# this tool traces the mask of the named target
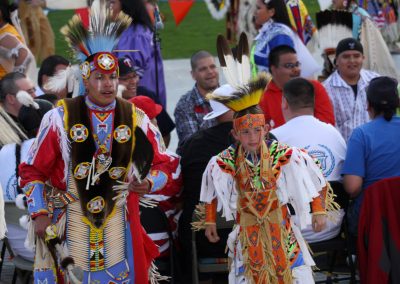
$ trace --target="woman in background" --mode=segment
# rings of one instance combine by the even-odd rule
[[[144,70],[142,78],[138,84],[154,92],[164,108],[166,108],[166,92],[164,75],[162,58],[159,43],[154,40],[154,26],[147,11],[145,0],[110,0],[109,4],[115,15],[122,11],[133,19],[131,26],[121,35],[119,42],[116,48],[116,55],[119,59],[124,56],[128,56],[133,60],[135,65]]]

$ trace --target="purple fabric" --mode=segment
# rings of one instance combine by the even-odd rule
[[[129,28],[122,33],[118,44],[115,50],[139,50],[139,52],[116,52],[116,56],[119,58],[126,55],[132,59],[133,63],[143,69],[144,71],[143,77],[139,80],[139,86],[142,86],[156,93],[158,98],[165,110],[166,106],[166,92],[162,58],[159,43],[156,50],[157,54],[158,82],[159,93],[156,92],[156,78],[155,55],[155,51],[153,43],[153,32],[145,26],[138,24],[132,24]]]

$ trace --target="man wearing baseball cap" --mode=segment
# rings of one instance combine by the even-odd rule
[[[118,59],[119,69],[119,83],[118,92],[124,99],[129,100],[137,96],[143,96],[148,97],[153,100],[157,104],[161,104],[157,99],[155,93],[148,89],[142,86],[138,86],[139,82],[143,75],[143,69],[137,66],[135,66],[133,61],[128,57],[122,57]],[[162,135],[166,147],[168,147],[170,139],[170,134],[176,126],[173,121],[165,109],[162,108],[160,113],[156,116],[157,124]]]
[[[324,86],[333,104],[336,123],[336,126],[346,141],[348,140],[354,128],[369,121],[369,118],[367,110],[366,89],[372,79],[380,75],[379,74],[362,68],[364,60],[363,47],[360,42],[352,38],[347,38],[340,41],[336,48],[336,57],[334,62],[337,70],[329,76],[323,83]]]

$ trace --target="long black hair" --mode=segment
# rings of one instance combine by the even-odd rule
[[[133,20],[132,24],[141,24],[147,27],[152,30],[153,30],[153,26],[151,20],[151,19],[147,11],[145,3],[146,0],[119,0],[121,4],[121,10],[126,14],[130,16]]]
[[[0,10],[3,21],[4,21],[12,25],[11,17],[11,13],[17,9],[17,7],[15,4],[11,4],[10,5],[9,0],[0,0]]]
[[[273,20],[278,23],[284,24],[290,28],[292,27],[290,21],[286,5],[284,0],[270,0],[267,4],[263,1],[267,8],[268,9],[275,9],[275,13],[272,17]]]

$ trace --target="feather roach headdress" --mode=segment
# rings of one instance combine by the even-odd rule
[[[111,53],[123,31],[131,24],[132,20],[129,16],[121,12],[114,18],[111,10],[106,5],[105,1],[100,1],[99,5],[92,6],[90,10],[90,24],[88,30],[84,25],[81,19],[78,15],[74,15],[68,24],[61,29],[61,33],[65,36],[66,40],[75,53],[76,57],[79,61],[84,63],[88,57],[100,52],[107,52]]]
[[[81,63],[79,67],[81,77],[86,80],[94,70],[99,70],[103,73],[111,73],[118,70],[118,60],[112,53],[123,31],[131,25],[132,19],[121,11],[117,16],[113,16],[112,11],[106,6],[106,2],[97,0],[92,6],[90,10],[90,21],[89,28],[85,27],[81,19],[78,15],[74,15],[67,25],[62,28],[61,31],[72,50],[77,60]],[[77,71],[73,68],[68,68],[66,71],[57,73],[56,75],[50,78],[46,86],[49,90],[57,92],[67,86],[69,91],[74,91],[73,97],[77,95]]]
[[[258,105],[261,98],[263,94],[265,88],[270,80],[267,74],[263,73],[256,78],[250,81],[249,83],[236,88],[238,90],[229,96],[219,96],[213,93],[207,95],[207,99],[211,99],[221,103],[236,112]]]

